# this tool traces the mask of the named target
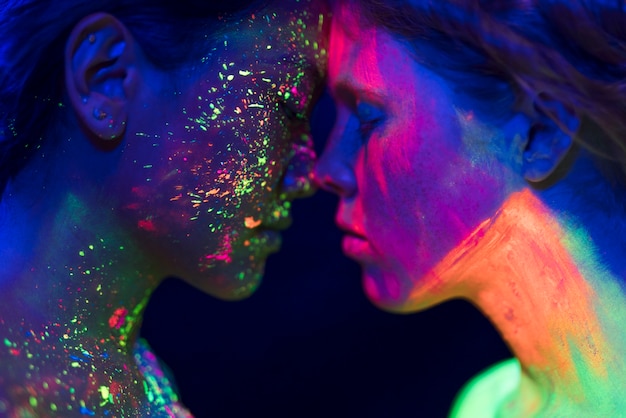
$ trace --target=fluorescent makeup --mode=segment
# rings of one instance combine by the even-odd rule
[[[135,344],[141,317],[151,292],[167,275],[175,275],[210,293],[230,300],[247,296],[259,285],[266,257],[280,247],[280,231],[290,225],[290,201],[311,192],[310,171],[314,158],[307,119],[325,76],[326,52],[324,43],[325,17],[314,1],[278,1],[238,22],[225,20],[223,30],[215,36],[201,61],[175,75],[177,82],[158,85],[159,95],[142,88],[138,99],[144,112],[131,113],[123,143],[93,163],[113,166],[97,184],[72,183],[77,188],[55,194],[54,212],[34,234],[36,243],[25,250],[26,268],[1,283],[4,296],[15,304],[0,306],[0,416],[39,417],[102,416],[157,416],[186,417],[190,414],[180,405],[167,377],[145,343]],[[45,230],[46,241],[37,232]]]
[[[39,261],[47,262],[44,268],[33,268],[31,280],[23,281],[8,292],[8,300],[19,300],[24,309],[0,310],[0,329],[2,337],[0,348],[0,415],[23,417],[53,417],[163,414],[164,408],[179,411],[179,416],[186,414],[167,380],[148,386],[149,377],[139,373],[132,351],[142,314],[151,291],[159,283],[155,278],[130,269],[119,272],[119,263],[128,258],[140,260],[140,255],[113,232],[93,235],[82,244],[76,244],[77,234],[83,237],[90,236],[92,222],[89,209],[75,195],[68,195],[63,205],[72,216],[56,219],[50,233],[56,240],[46,245]],[[61,261],[48,251],[69,245],[67,257]],[[153,402],[145,403],[139,401],[145,396],[153,398]],[[145,347],[140,354],[145,355]]]
[[[362,265],[364,290],[372,303],[387,310],[406,313],[422,310],[453,298],[464,298],[478,307],[496,327],[518,360],[483,374],[461,398],[463,405],[454,409],[455,414],[474,408],[461,417],[490,416],[614,416],[626,408],[621,383],[625,368],[623,326],[626,322],[622,277],[612,275],[623,270],[623,252],[610,253],[620,242],[612,237],[613,217],[622,217],[622,208],[607,210],[583,199],[604,199],[597,190],[585,195],[584,186],[607,181],[599,172],[580,169],[593,161],[577,159],[565,178],[545,190],[524,180],[529,171],[522,161],[535,123],[529,115],[513,112],[496,123],[465,97],[459,100],[459,88],[413,58],[422,51],[361,20],[357,2],[341,2],[334,10],[329,51],[329,86],[338,106],[336,126],[315,171],[319,183],[340,196],[336,221],[345,232],[343,251]],[[617,254],[618,262],[607,262]]]
[[[485,219],[493,214],[506,198],[507,187],[520,183],[499,160],[507,146],[500,129],[480,127],[480,121],[469,112],[461,112],[456,108],[452,88],[443,79],[414,60],[408,47],[384,31],[361,25],[358,17],[349,6],[339,6],[332,23],[329,59],[329,85],[338,107],[337,121],[327,147],[317,167],[319,182],[341,195],[336,221],[347,233],[343,241],[344,252],[362,264],[364,289],[374,304],[394,311],[406,300],[414,280],[427,272]]]
[[[593,404],[611,408],[612,402],[606,390],[618,376],[622,361],[614,348],[623,338],[613,331],[615,323],[623,323],[624,315],[610,279],[605,282],[588,281],[587,277],[596,276],[598,271],[608,279],[606,270],[601,267],[592,241],[586,233],[572,223],[558,221],[553,212],[529,190],[513,194],[492,218],[486,221],[416,284],[406,305],[407,310],[419,309],[431,292],[449,296],[453,289],[466,288],[459,294],[478,305],[499,330],[518,360],[494,367],[473,380],[459,398],[452,416],[466,416],[480,409],[496,411],[500,408],[515,416],[530,416],[540,411],[546,416],[566,415],[576,416],[580,405]],[[497,400],[480,387],[493,386],[494,381],[509,388]]]
[[[324,16],[313,7],[302,7],[308,11],[293,12],[281,5],[282,9],[261,12],[236,24],[237,30],[218,38],[191,79],[191,87],[172,98],[172,106],[164,116],[162,133],[153,136],[140,131],[128,145],[137,166],[143,168],[144,178],[135,177],[129,187],[128,199],[123,208],[140,232],[145,233],[147,245],[167,259],[169,271],[202,289],[225,298],[240,298],[249,294],[257,287],[262,276],[266,257],[280,248],[280,231],[290,225],[290,201],[311,192],[310,172],[315,158],[308,126],[308,117],[315,97],[319,92],[324,74],[326,52],[323,44]]]

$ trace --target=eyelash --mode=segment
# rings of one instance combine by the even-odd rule
[[[279,101],[278,99],[278,106],[280,111],[283,112],[288,119],[294,121],[300,121],[304,119],[304,115],[296,110],[286,102],[284,100],[280,99]]]
[[[367,141],[371,135],[379,125],[381,121],[381,119],[372,120],[363,122],[359,122],[359,126],[358,130],[360,136],[363,141]]]
[[[355,115],[359,123],[358,130],[359,135],[362,141],[366,142],[375,130],[381,125],[385,118],[385,116],[381,110],[377,107],[367,103],[358,103],[355,110]],[[365,116],[359,114],[364,112]]]

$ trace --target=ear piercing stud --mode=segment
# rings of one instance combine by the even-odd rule
[[[102,120],[106,118],[107,116],[106,112],[105,112],[98,108],[94,108],[93,111],[93,117],[98,120]]]
[[[90,44],[94,44],[96,40],[96,38],[95,34],[91,33],[92,34],[89,34],[87,39]]]

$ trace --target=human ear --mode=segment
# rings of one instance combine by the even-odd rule
[[[545,182],[555,175],[563,165],[564,161],[569,154],[574,145],[573,139],[580,127],[580,118],[560,101],[555,100],[544,94],[540,94],[535,101],[536,116],[529,130],[523,153],[523,174],[525,179],[532,183],[538,183]]]
[[[65,78],[67,94],[79,120],[90,136],[104,140],[100,141],[111,146],[118,142],[113,140],[123,137],[128,116],[129,102],[137,83],[137,70],[134,64],[137,58],[134,41],[130,33],[121,22],[111,15],[104,13],[95,13],[84,18],[74,27],[67,41],[65,52]]]

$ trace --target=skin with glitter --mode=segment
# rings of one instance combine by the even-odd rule
[[[315,170],[319,184],[340,196],[336,220],[345,233],[343,251],[362,265],[364,290],[372,302],[383,309],[402,313],[419,311],[456,297],[470,301],[491,320],[517,358],[481,374],[463,391],[452,411],[453,417],[558,417],[618,416],[626,407],[623,396],[626,349],[623,327],[626,322],[626,296],[623,286],[625,250],[615,229],[613,196],[623,200],[623,190],[613,190],[589,153],[575,146],[568,131],[581,135],[601,135],[598,131],[582,126],[579,117],[551,101],[536,104],[534,113],[514,113],[507,119],[496,122],[487,117],[450,82],[414,59],[414,52],[402,40],[361,20],[355,2],[340,2],[334,11],[329,52],[329,85],[338,107],[337,120],[330,141]],[[561,128],[541,113],[541,109],[556,109],[561,118]],[[537,178],[559,178],[548,187],[537,187]],[[538,118],[542,124],[541,131],[532,127]],[[600,189],[612,198],[597,197]]]
[[[144,342],[136,343],[142,314],[152,291],[166,276],[175,275],[206,292],[227,299],[242,299],[255,290],[261,280],[266,257],[280,248],[280,231],[290,225],[290,201],[311,193],[310,172],[314,157],[307,120],[324,78],[326,53],[324,43],[327,17],[314,1],[275,2],[239,21],[227,21],[203,59],[175,76],[153,67],[125,27],[106,13],[86,16],[69,36],[66,53],[66,101],[59,106],[67,107],[69,122],[61,130],[63,139],[43,147],[15,181],[9,183],[2,200],[2,264],[0,320],[0,415],[11,417],[134,416],[188,417],[190,413],[181,405],[165,373]],[[118,68],[99,79],[89,69],[112,38],[117,42]],[[93,103],[98,100],[99,112],[95,115]]]

